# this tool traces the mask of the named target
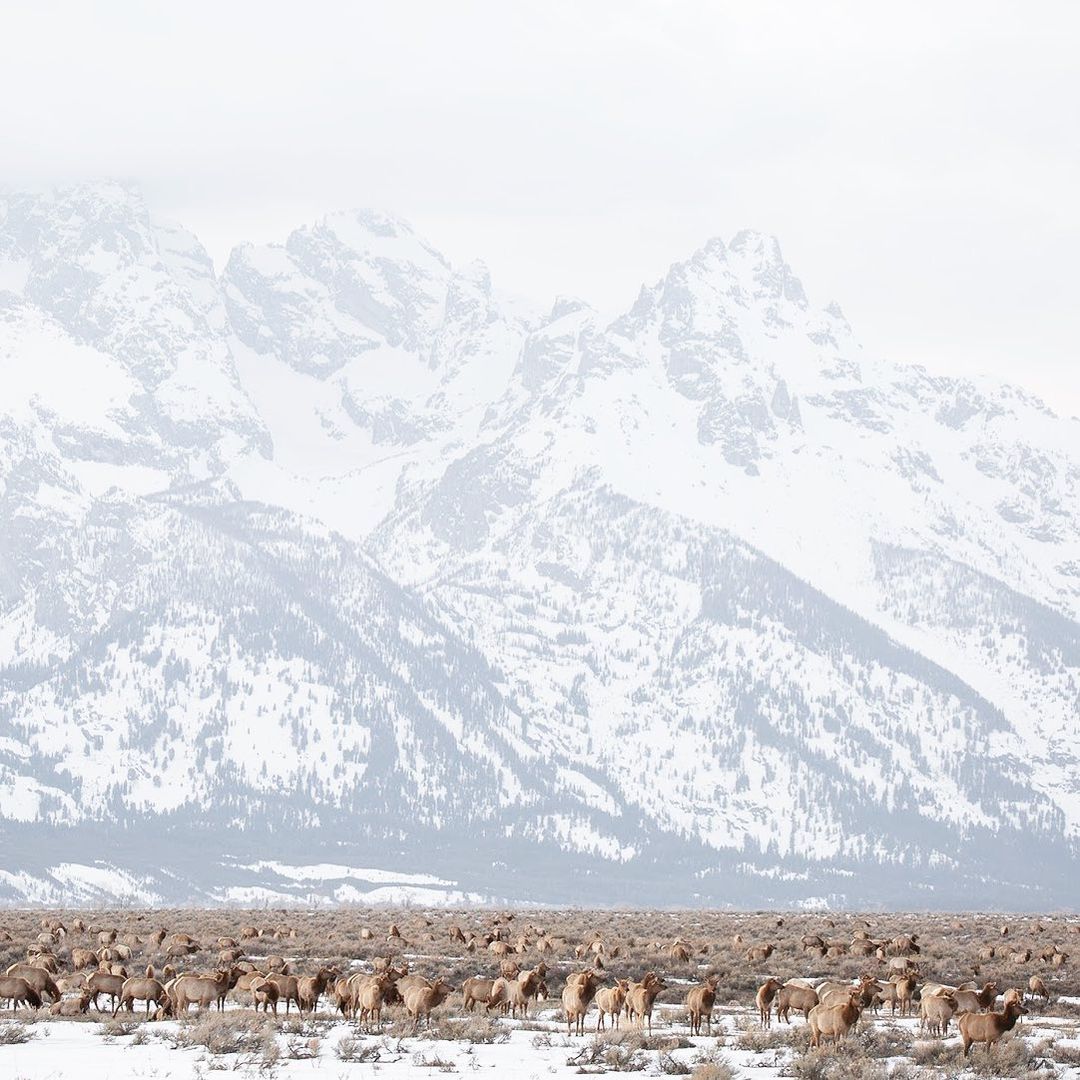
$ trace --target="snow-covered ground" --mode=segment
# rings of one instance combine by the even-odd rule
[[[750,1007],[717,1009],[712,1037],[689,1037],[683,1008],[658,1006],[652,1037],[642,1037],[624,1021],[621,1033],[596,1036],[593,1010],[585,1037],[568,1037],[557,1013],[548,1008],[523,1025],[508,1019],[473,1024],[473,1032],[495,1041],[474,1041],[464,1020],[459,1038],[433,1038],[411,1033],[399,1020],[387,1034],[369,1034],[322,1014],[311,1020],[267,1022],[266,1029],[246,1010],[228,1009],[225,1023],[247,1023],[247,1045],[235,1052],[215,1052],[206,1046],[185,1044],[184,1030],[195,1035],[201,1021],[111,1025],[107,1022],[41,1021],[28,1025],[29,1041],[5,1046],[4,1035],[17,1021],[0,1019],[0,1076],[22,1080],[119,1080],[130,1077],[193,1079],[218,1071],[281,1077],[355,1077],[379,1075],[396,1080],[429,1079],[433,1073],[459,1073],[528,1080],[593,1073],[700,1076],[703,1080],[723,1080],[727,1076],[765,1080],[797,1074],[792,1068],[807,1051],[802,1021],[761,1031]],[[912,1063],[912,1077],[942,1075],[941,1067],[950,1063],[962,1077],[959,1038],[920,1039],[917,1020],[882,1017],[866,1021],[840,1051],[856,1070],[845,1075],[873,1078],[905,1061]],[[1031,1063],[1040,1077],[1076,1080],[1080,1067],[1068,1059],[1080,1059],[1077,1020],[1031,1015],[1010,1039],[1027,1044],[1019,1053],[1007,1043],[995,1053]],[[438,1034],[451,1034],[454,1021],[436,1020]],[[985,1059],[985,1049],[973,1049],[973,1062]],[[730,1074],[708,1068],[725,1064],[733,1070]],[[210,1028],[221,1025],[211,1016]]]

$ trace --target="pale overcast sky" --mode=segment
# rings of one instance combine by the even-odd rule
[[[239,239],[275,239],[332,208],[373,205],[403,215],[456,263],[483,257],[500,287],[547,302],[555,292],[576,292],[608,312],[627,307],[640,286],[711,237],[750,227],[774,233],[816,303],[838,299],[869,349],[948,371],[980,371],[1028,384],[1067,411],[1080,411],[1079,305],[1080,177],[1080,6],[1073,2],[721,2],[545,1],[340,3],[6,3],[0,40],[0,184],[19,188],[113,175],[138,183],[154,211],[192,226],[220,261]]]

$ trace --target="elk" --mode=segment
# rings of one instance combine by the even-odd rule
[[[761,1026],[766,1029],[771,1027],[772,1003],[783,984],[777,979],[771,977],[758,988],[756,995],[756,1002],[759,1012]]]
[[[777,1018],[782,1020],[786,1023],[790,1023],[790,1009],[803,1013],[804,1017],[808,1017],[811,1010],[819,1004],[818,994],[813,988],[798,983],[790,982],[781,987],[776,999],[776,1006]]]
[[[716,997],[718,981],[718,975],[706,979],[703,983],[691,988],[686,995],[685,1002],[689,1015],[692,1035],[700,1035],[702,1019],[706,1022],[707,1033],[711,1036],[711,1019]]]
[[[477,977],[473,977],[465,980],[462,986],[463,1008],[467,1011],[472,1011],[477,1003],[488,1005],[491,998],[495,980]]]
[[[601,988],[596,992],[595,999],[599,1012],[596,1031],[602,1031],[605,1027],[605,1018],[610,1015],[612,1029],[619,1029],[621,1015],[630,986],[629,980],[616,980],[615,986]]]
[[[109,996],[111,1005],[115,1007],[124,987],[125,977],[98,970],[91,974],[86,983],[86,989],[95,1008],[101,1011],[98,1002],[99,996],[104,994]]]
[[[956,990],[953,995],[956,1001],[958,1013],[975,1012],[992,1008],[1000,991],[998,986],[994,983],[986,983],[982,989],[978,991],[961,988]]]
[[[10,966],[6,971],[5,975],[23,978],[36,992],[42,1000],[47,993],[53,1001],[61,999],[61,994],[51,975],[47,970],[33,965],[22,963],[17,963]]]
[[[231,980],[229,972],[219,971],[212,976],[206,975],[181,975],[173,985],[173,993],[175,1000],[175,1010],[178,1015],[188,1012],[191,1004],[195,1004],[200,1012],[217,1003],[218,1010],[222,1010],[225,996],[235,983]]]
[[[627,1003],[632,1020],[636,1015],[639,1027],[644,1028],[647,1020],[649,1033],[651,1034],[651,1020],[655,998],[669,985],[650,971],[640,983],[631,983],[627,995]]]
[[[248,986],[255,1012],[259,1012],[261,1007],[264,1014],[271,1010],[276,1017],[279,997],[278,985],[262,975],[257,975],[249,982]]]
[[[811,1033],[810,1046],[819,1047],[825,1038],[837,1044],[846,1036],[857,1021],[860,1014],[858,990],[852,990],[847,1002],[843,1004],[829,1006],[821,1004],[811,1008],[808,1019]]]
[[[928,994],[924,992],[920,1004],[920,1027],[928,1029],[931,1034],[945,1036],[948,1032],[948,1027],[956,1011],[956,1001],[950,993],[934,994]]]
[[[368,978],[354,988],[353,1007],[353,1016],[359,1015],[360,1025],[381,1024],[381,1013],[388,992],[393,986],[393,979],[385,973]]]
[[[158,1007],[165,1001],[166,997],[164,986],[156,979],[152,977],[136,977],[124,980],[122,984],[119,999],[114,1006],[113,1013],[114,1018],[120,1009],[126,1005],[129,1011],[134,1011],[134,1001],[143,1000],[146,1006],[146,1015],[149,1016],[151,1001]]]
[[[331,979],[338,973],[335,969],[322,968],[315,976],[300,977],[297,981],[298,1005],[301,1014],[314,1012],[322,995]]]
[[[439,978],[432,986],[418,986],[407,989],[403,995],[406,1010],[418,1026],[425,1018],[430,1026],[431,1012],[447,998],[453,991],[453,987]]]
[[[977,1042],[985,1042],[989,1052],[1005,1033],[1012,1030],[1020,1016],[1029,1012],[1024,1006],[1016,1002],[1009,1002],[1002,1013],[993,1012],[987,1013],[967,1013],[960,1017],[958,1023],[964,1050],[964,1057],[968,1056],[971,1046]]]
[[[97,956],[92,950],[81,947],[76,947],[72,949],[71,955],[72,967],[77,971],[90,967],[96,968],[99,964],[99,960]]]
[[[0,976],[0,1001],[10,1000],[13,1011],[17,1011],[20,1004],[24,1004],[29,1008],[36,1009],[40,1007],[42,1002],[39,992],[29,984],[24,977],[13,975]]]
[[[69,1017],[85,1014],[88,1010],[90,999],[89,994],[84,991],[77,997],[67,997],[55,1002],[49,1008],[49,1015]]]
[[[568,1035],[575,1033],[584,1036],[584,1022],[587,1011],[600,986],[600,976],[592,970],[588,970],[569,976],[562,993],[562,1004],[567,1017]]]
[[[300,1005],[299,982],[297,977],[277,972],[272,972],[266,976],[272,982],[277,985],[279,993],[279,1001],[284,1000],[286,1004],[286,1013],[289,1013],[291,1004],[295,1002],[300,1012]]]

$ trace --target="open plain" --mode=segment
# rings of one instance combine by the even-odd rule
[[[218,1070],[284,1077],[425,1076],[442,1072],[515,1078],[598,1074],[687,1075],[699,1080],[790,1077],[806,1080],[944,1077],[1080,1077],[1080,985],[1070,953],[1080,941],[1080,920],[1059,916],[632,911],[355,908],[351,909],[3,911],[0,921],[0,1076],[18,1078],[201,1077]],[[1004,1028],[992,1049],[976,1040],[965,1057],[962,1036]],[[27,981],[29,1000],[10,999],[20,978]]]

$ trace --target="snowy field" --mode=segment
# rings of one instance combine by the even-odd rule
[[[218,1072],[284,1077],[383,1077],[406,1080],[448,1073],[530,1079],[590,1074],[686,1075],[701,1080],[796,1078],[897,1078],[990,1076],[1073,1079],[1080,1076],[1079,1021],[1033,1015],[991,1056],[976,1048],[965,1067],[958,1038],[923,1038],[914,1019],[866,1018],[840,1049],[809,1050],[802,1020],[763,1031],[748,1007],[718,1010],[713,1037],[690,1038],[681,1008],[658,1009],[651,1038],[625,1023],[619,1033],[594,1034],[595,1013],[585,1037],[568,1037],[554,1009],[543,1009],[530,1021],[436,1018],[432,1031],[413,1033],[409,1022],[397,1017],[382,1034],[371,1034],[323,1014],[305,1020],[262,1021],[246,1010],[230,1009],[223,1015],[147,1024],[130,1020],[37,1021],[25,1025],[10,1019],[0,1020],[0,1076],[12,1080],[159,1078],[200,1078]],[[28,1037],[26,1042],[7,1044],[15,1030]]]

